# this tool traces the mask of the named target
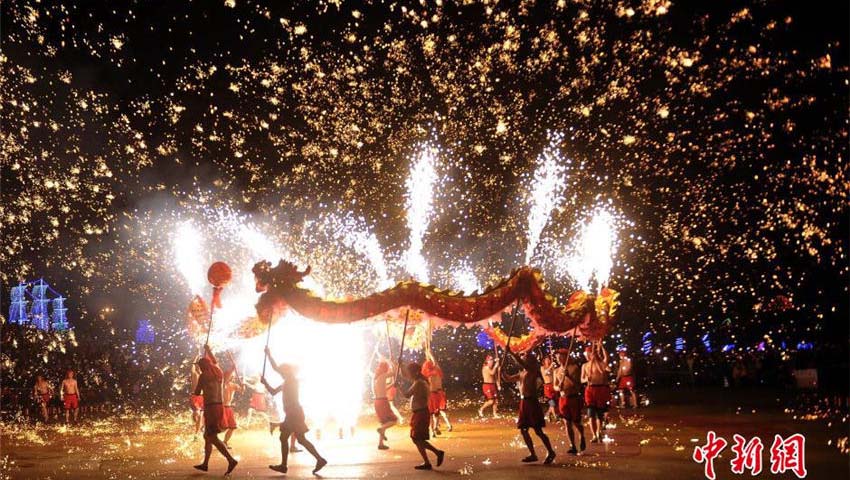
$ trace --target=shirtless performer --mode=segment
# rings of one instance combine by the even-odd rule
[[[410,399],[411,414],[410,423],[410,437],[423,460],[423,464],[413,467],[418,470],[432,470],[432,466],[427,455],[427,450],[435,454],[437,467],[441,466],[444,460],[445,452],[434,447],[429,441],[430,408],[429,410],[430,394],[429,383],[422,372],[424,368],[415,363],[409,363],[404,370],[406,377],[412,381],[412,386],[403,394]]]
[[[34,398],[39,407],[44,422],[48,422],[49,420],[48,406],[53,393],[53,388],[42,375],[37,375],[33,391]]]
[[[599,443],[602,439],[601,435],[604,424],[604,417],[610,403],[610,388],[608,382],[610,371],[607,354],[600,341],[592,347],[589,353],[589,360],[582,368],[582,383],[586,383],[584,402],[588,408],[592,438],[591,443]]]
[[[230,449],[229,441],[233,433],[238,427],[236,422],[232,404],[236,392],[244,391],[244,386],[235,375],[235,365],[234,368],[225,373],[223,397],[223,425],[226,431],[223,442],[226,447]]]
[[[377,431],[379,436],[378,449],[385,450],[389,448],[385,443],[386,439],[385,431],[398,424],[399,419],[394,412],[387,396],[387,387],[394,381],[396,366],[381,358],[374,373],[373,382],[374,408],[379,424]]]
[[[484,404],[477,410],[480,417],[484,417],[484,411],[487,407],[492,406],[493,418],[498,418],[497,412],[498,406],[498,392],[501,388],[499,371],[500,369],[499,360],[490,355],[487,355],[481,371],[483,382],[482,390],[485,398]]]
[[[443,372],[430,350],[426,350],[426,360],[422,366],[422,373],[428,380],[430,393],[428,405],[432,420],[431,428],[436,436],[441,434],[439,426],[440,417],[445,422],[449,433],[453,429],[446,412],[447,404],[446,394],[443,388]]]
[[[288,364],[277,364],[273,358],[267,346],[265,352],[271,366],[283,379],[283,384],[275,388],[271,388],[264,376],[261,381],[272,395],[282,391],[282,396],[285,416],[284,421],[280,424],[281,464],[277,465],[270,465],[269,468],[280,473],[286,474],[288,469],[287,465],[289,452],[288,443],[290,436],[294,434],[298,442],[317,460],[312,472],[315,476],[328,462],[319,454],[315,447],[305,436],[308,429],[305,419],[304,411],[299,398],[299,383],[294,365]]]
[[[192,412],[192,418],[195,429],[194,432],[194,437],[196,438],[200,431],[202,420],[202,416],[204,407],[203,396],[194,394],[196,389],[201,372],[197,363],[200,357],[196,357],[191,367],[190,382],[191,387],[190,394],[190,405]]]
[[[276,428],[280,433],[283,420],[283,414],[282,395],[278,393],[272,396],[267,390],[265,393],[269,397],[265,400],[268,407],[268,417],[269,431],[270,435],[273,435]],[[290,435],[289,454],[298,453],[303,451],[296,446],[296,437],[294,433]],[[249,407],[249,415],[251,411]],[[258,384],[262,385],[259,381]]]
[[[569,453],[574,455],[586,449],[586,444],[581,415],[582,402],[580,397],[581,385],[581,370],[574,359],[569,357],[569,351],[565,349],[559,349],[556,354],[560,366],[556,369],[554,377],[554,389],[560,394],[558,400],[558,409],[571,445]],[[578,430],[580,437],[580,444],[579,449],[576,448],[574,430]]]
[[[225,429],[224,423],[223,390],[224,374],[218,365],[209,345],[204,345],[205,354],[198,362],[201,373],[194,394],[203,396],[204,402],[204,459],[202,463],[193,467],[202,471],[207,471],[213,446],[227,459],[229,465],[224,475],[228,475],[234,470],[238,463],[231,455],[222,441],[218,438],[218,434]]]
[[[540,375],[540,366],[534,355],[529,353],[518,355],[513,352],[506,345],[506,350],[523,370],[513,375],[505,375],[505,381],[520,383],[521,398],[519,406],[517,425],[529,451],[530,455],[521,460],[525,463],[536,462],[538,458],[528,429],[533,429],[535,433],[542,441],[548,452],[543,464],[551,464],[554,460],[555,454],[548,436],[542,431],[545,424],[544,416],[537,397],[537,380]]]
[[[73,419],[76,424],[77,423],[79,410],[80,392],[77,381],[75,378],[75,372],[71,369],[67,369],[66,376],[61,385],[61,394],[64,405],[65,413],[65,424],[69,423],[69,413],[73,410]]]
[[[558,412],[557,408],[558,402],[558,393],[553,386],[553,377],[556,366],[551,356],[547,356],[543,358],[543,363],[540,369],[541,376],[543,380],[544,397],[546,398],[548,405],[548,409],[545,416],[551,421],[556,421],[558,417]]]
[[[623,408],[625,404],[627,394],[630,398],[629,405],[635,410],[637,407],[637,395],[635,389],[635,382],[633,372],[632,360],[627,354],[625,347],[618,348],[619,362],[616,380],[617,386],[619,390],[619,407]]]

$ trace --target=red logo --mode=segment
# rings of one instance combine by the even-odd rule
[[[770,449],[770,472],[775,475],[791,472],[801,479],[807,477],[807,471],[805,467],[805,437],[801,434],[795,434],[783,439],[780,435],[775,435],[774,441]],[[730,462],[732,473],[741,475],[748,471],[751,476],[757,476],[762,472],[763,466],[762,458],[764,446],[760,437],[754,437],[749,440],[738,434],[733,434],[734,444],[730,447],[735,456]],[[714,461],[729,444],[725,439],[716,435],[714,431],[708,431],[707,436],[707,441],[705,445],[695,447],[692,457],[695,462],[704,464],[704,475],[707,480],[716,480],[716,475],[714,465]]]
[[[753,437],[748,443],[742,435],[734,434],[733,438],[735,443],[731,448],[735,456],[730,462],[732,472],[736,474],[742,474],[748,469],[753,477],[762,472],[762,453],[764,447],[759,437]]]
[[[788,471],[792,472],[799,478],[805,478],[807,474],[805,466],[805,437],[800,434],[795,434],[783,440],[780,435],[776,435],[770,450],[771,454],[771,473],[776,474],[784,473]]]
[[[709,480],[715,480],[714,461],[717,456],[724,450],[727,445],[727,441],[721,437],[716,437],[715,432],[709,431],[707,435],[707,444],[701,447],[696,447],[693,453],[693,460],[698,463],[705,463],[704,472],[705,477]]]

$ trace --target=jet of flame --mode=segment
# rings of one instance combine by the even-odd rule
[[[588,220],[582,224],[571,254],[566,260],[566,268],[569,274],[580,287],[592,292],[595,282],[597,290],[608,284],[613,266],[613,261],[617,246],[616,218],[605,206],[597,206],[592,212]]]
[[[558,147],[563,139],[563,133],[549,133],[549,144],[544,149],[538,159],[539,164],[536,170],[532,181],[531,198],[531,208],[528,215],[527,238],[527,244],[525,258],[525,264],[530,265],[539,242],[542,232],[548,221],[551,213],[564,200],[564,190],[566,183],[566,169],[565,164],[569,164],[569,160],[563,159]]]
[[[439,150],[430,143],[423,143],[414,155],[409,175],[406,181],[407,192],[405,197],[407,213],[406,217],[409,234],[410,245],[406,255],[406,271],[416,279],[423,282],[428,280],[429,272],[427,263],[422,253],[424,235],[427,231],[433,212],[433,190],[438,177],[435,168],[435,163]]]

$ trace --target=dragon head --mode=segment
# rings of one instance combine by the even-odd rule
[[[266,292],[270,287],[274,289],[285,289],[294,287],[304,279],[312,271],[309,265],[303,272],[299,272],[297,267],[294,263],[283,260],[280,260],[276,267],[272,267],[270,261],[261,261],[255,264],[252,270],[255,277],[255,287],[257,292]]]
[[[284,299],[284,292],[295,290],[297,285],[312,271],[309,265],[302,273],[295,264],[281,259],[274,268],[269,261],[261,261],[255,264],[252,270],[255,277],[255,288],[258,293],[262,293],[256,306],[259,320],[265,324],[269,324],[276,318],[283,314],[287,307],[287,303]]]

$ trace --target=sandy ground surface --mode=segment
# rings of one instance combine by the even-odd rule
[[[807,436],[806,461],[810,478],[850,479],[849,457],[827,442],[847,433],[847,425],[829,425],[824,421],[796,420],[762,392],[722,392],[690,393],[686,402],[667,400],[633,412],[613,410],[608,443],[588,446],[588,450],[577,456],[567,455],[568,444],[563,430],[550,424],[547,429],[559,454],[554,465],[520,464],[519,460],[527,453],[511,418],[481,420],[473,417],[474,409],[454,412],[454,430],[434,439],[434,444],[448,452],[444,466],[429,473],[411,469],[420,461],[409,439],[406,426],[388,431],[390,451],[377,451],[374,425],[364,418],[352,438],[338,439],[335,430],[315,443],[330,463],[320,474],[323,479],[371,478],[390,479],[423,478],[481,478],[494,479],[595,478],[618,479],[702,478],[703,467],[690,460],[695,445],[705,443],[706,430],[713,430],[730,441],[734,432],[748,437],[759,435],[765,445],[763,478],[797,478],[792,475],[769,474],[769,450],[774,434],[786,436],[799,431]],[[86,479],[91,478],[131,479],[136,478],[191,479],[220,478],[227,464],[217,453],[213,457],[209,474],[191,469],[201,459],[203,442],[187,432],[188,415],[175,417],[131,418],[84,422],[78,427],[46,426],[23,428],[4,423],[0,439],[0,478]],[[284,478],[266,467],[279,461],[279,442],[258,424],[238,430],[230,444],[240,463],[232,478]],[[310,478],[314,461],[304,452],[291,455],[289,478]],[[715,464],[719,479],[740,478],[730,472],[731,450],[727,448]]]

